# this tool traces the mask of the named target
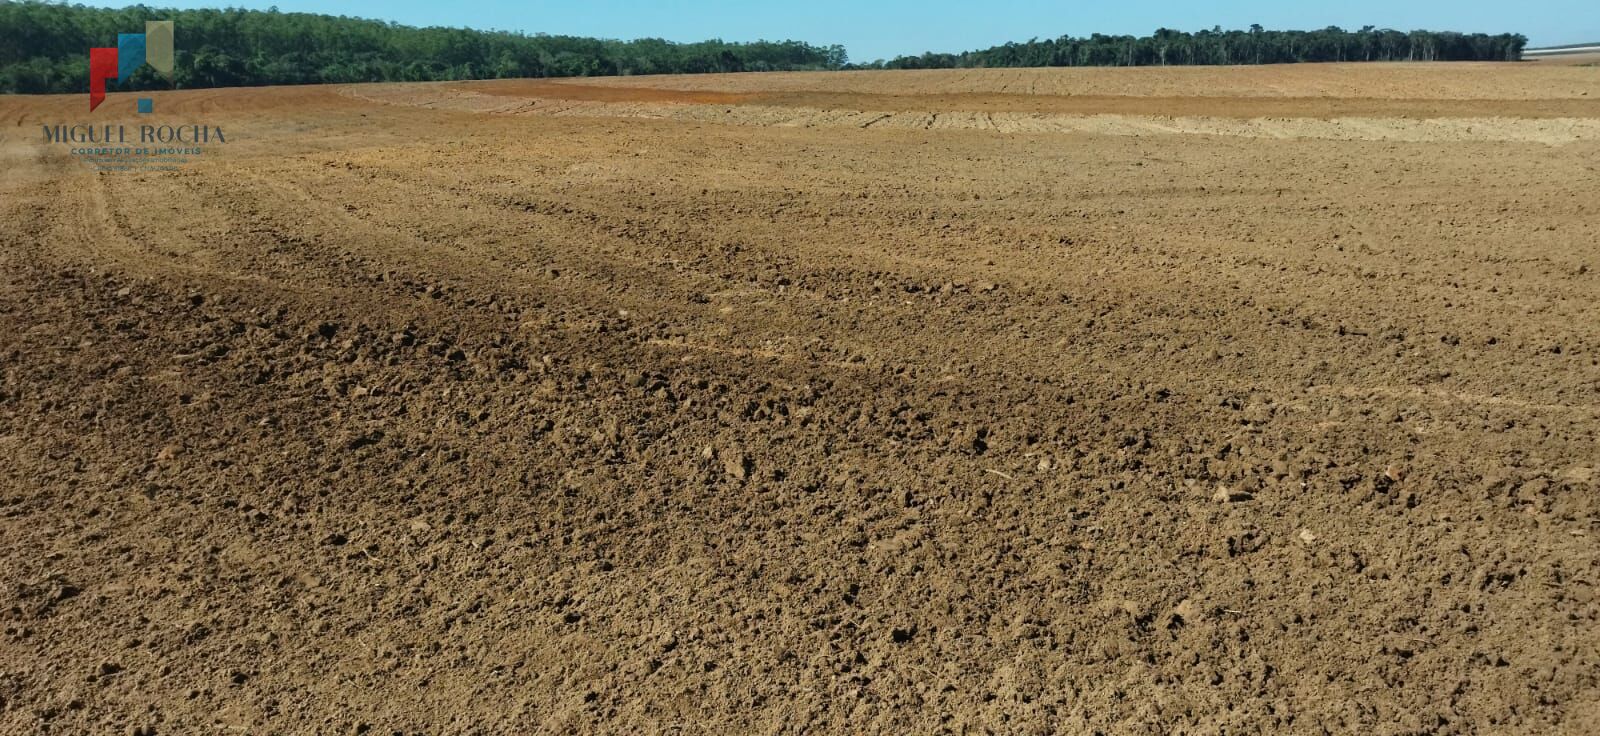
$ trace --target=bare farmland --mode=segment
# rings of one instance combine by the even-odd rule
[[[1455,64],[764,75],[197,91],[156,94],[156,120],[222,125],[229,139],[180,172],[94,174],[39,139],[41,124],[82,117],[82,97],[0,97],[0,731],[503,733],[1583,732],[1599,720],[1600,457],[1600,74],[1580,66]],[[113,95],[94,121],[135,123],[130,97]]]

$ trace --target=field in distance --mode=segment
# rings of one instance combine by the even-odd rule
[[[116,92],[91,117],[85,96],[0,97],[0,732],[732,733],[1568,732],[1599,722],[1600,304],[1600,74],[1576,65],[1455,63],[778,74],[225,89],[155,93],[151,116]],[[96,173],[41,135],[42,125],[70,123],[218,125],[228,136],[178,172]]]

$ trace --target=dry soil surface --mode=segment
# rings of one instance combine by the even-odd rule
[[[1600,68],[1471,64],[761,75],[158,92],[155,116],[135,117],[124,93],[90,116],[83,96],[0,98],[0,733],[506,733],[1590,733],[1600,721],[1600,107]],[[228,138],[177,172],[95,173],[43,138],[41,125],[72,122],[216,124]]]

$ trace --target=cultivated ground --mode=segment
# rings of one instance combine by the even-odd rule
[[[229,139],[181,172],[94,174],[42,139],[42,123],[142,123],[123,94],[90,117],[84,97],[0,98],[0,733],[1592,733],[1600,719],[1600,250],[1600,68],[1462,64],[757,75],[201,91],[156,94],[156,122],[222,125]]]

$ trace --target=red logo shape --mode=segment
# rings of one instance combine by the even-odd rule
[[[118,77],[118,48],[91,48],[90,53],[90,109],[91,113],[106,97],[105,84],[107,79],[114,79]]]

